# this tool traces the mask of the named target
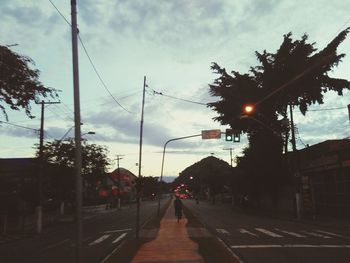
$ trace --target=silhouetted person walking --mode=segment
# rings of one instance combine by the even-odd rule
[[[177,195],[176,198],[174,201],[175,215],[177,218],[177,222],[179,222],[179,221],[182,217],[182,202]]]

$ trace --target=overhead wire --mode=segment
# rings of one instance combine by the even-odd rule
[[[38,130],[40,129],[36,129],[20,125],[8,122],[0,121],[0,123],[2,123],[13,126],[20,128],[32,130],[36,132],[40,131]]]
[[[207,103],[204,103],[190,100],[186,99],[173,96],[162,93],[164,92],[159,92],[151,88],[150,87],[151,91],[152,89],[153,95],[159,95],[170,98],[183,101],[190,103],[201,105],[203,105],[207,106]]]
[[[308,113],[310,111],[318,112],[319,111],[326,111],[339,110],[341,109],[342,110],[347,108],[347,106],[340,106],[342,107],[327,108],[320,109],[316,109],[312,110],[308,109]],[[294,112],[300,112],[300,111],[295,109],[295,110],[292,111]]]
[[[131,114],[133,113],[127,109],[123,106],[119,102],[113,95],[108,88],[98,71],[88,52],[84,43],[80,35],[79,29],[78,31],[78,38],[88,59],[94,71],[101,83],[104,88],[107,92],[118,105],[125,111]],[[71,24],[60,11],[54,3],[50,0],[49,1],[59,14],[70,27],[71,25]]]
[[[350,17],[336,32],[332,35],[333,36],[329,38],[328,42],[332,40],[333,38],[337,36],[337,34],[343,30],[350,22]]]

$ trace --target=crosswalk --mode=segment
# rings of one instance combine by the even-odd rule
[[[93,238],[88,242],[88,246],[93,246],[104,243],[104,242],[108,242],[112,244],[113,244],[117,243],[121,241],[126,237],[128,233],[124,231],[116,230],[118,231],[108,231],[101,233],[101,235],[97,237]]]
[[[225,235],[236,235],[238,234],[244,236],[248,236],[254,238],[267,238],[265,237],[272,238],[308,238],[331,239],[339,238],[342,239],[350,239],[350,235],[348,236],[346,235],[318,229],[306,230],[302,229],[298,230],[294,230],[275,228],[274,227],[270,228],[254,227],[249,228],[239,228],[229,231],[225,229],[220,228],[216,229],[217,233]]]

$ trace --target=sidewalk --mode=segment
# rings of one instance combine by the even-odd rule
[[[170,204],[165,214],[160,223],[160,227],[156,239],[148,243],[143,244],[134,257],[131,263],[154,262],[204,262],[204,260],[198,252],[198,245],[189,238],[189,234],[186,225],[188,221],[187,218],[182,218],[179,223],[177,221],[174,215],[174,208],[172,204]]]
[[[102,262],[105,263],[181,263],[237,263],[237,261],[227,247],[214,236],[210,234],[204,226],[191,212],[185,205],[184,210],[184,216],[178,224],[175,215],[172,199],[162,211],[162,218],[154,217],[140,230],[140,239],[131,238],[119,247]]]

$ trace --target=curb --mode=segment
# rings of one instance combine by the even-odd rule
[[[109,263],[114,262],[125,263],[129,263],[134,256],[137,252],[141,245],[149,241],[145,238],[139,237],[139,240],[135,236],[135,231],[131,231],[133,236],[131,236],[123,241],[107,255],[99,263]],[[160,217],[158,217],[157,213],[149,216],[139,228],[140,232],[153,220],[160,221],[164,214],[166,210],[170,204],[171,198],[162,206],[160,213]],[[159,231],[159,226],[158,229]]]
[[[201,224],[204,228],[208,230],[211,235],[211,236],[207,238],[211,238],[217,246],[221,248],[221,249],[226,255],[226,259],[229,259],[224,262],[244,263],[230,248],[223,240],[218,237],[213,229],[206,224],[198,218],[198,216],[193,212],[185,205],[184,204],[185,210],[184,208],[184,213],[191,216]],[[198,243],[196,239],[197,238],[195,238],[189,237],[194,240],[194,242]],[[218,260],[216,260],[212,262],[214,263],[219,262],[222,262]]]

